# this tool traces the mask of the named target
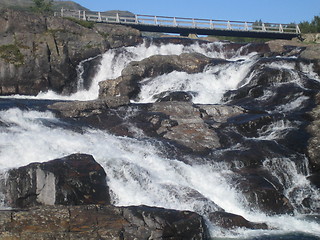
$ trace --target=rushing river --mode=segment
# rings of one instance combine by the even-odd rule
[[[258,73],[251,70],[261,57],[254,53],[243,55],[243,49],[225,52],[223,43],[194,44],[187,46],[180,44],[155,44],[145,43],[138,46],[110,50],[102,56],[99,68],[93,79],[89,89],[83,89],[81,63],[79,67],[79,90],[70,96],[61,96],[52,92],[42,93],[35,97],[19,96],[0,98],[0,169],[5,176],[5,169],[23,166],[32,162],[43,162],[78,152],[90,154],[104,167],[108,177],[107,181],[111,191],[113,203],[118,206],[138,205],[142,204],[146,205],[198,212],[206,217],[207,213],[222,209],[228,212],[240,215],[253,222],[267,223],[271,230],[253,230],[243,229],[225,230],[208,223],[213,239],[292,239],[307,240],[320,239],[320,190],[313,187],[307,179],[309,174],[307,158],[302,154],[296,154],[303,163],[298,166],[287,157],[279,158],[265,156],[263,166],[282,182],[285,195],[293,204],[296,214],[270,216],[262,211],[251,209],[241,193],[231,183],[233,172],[229,165],[222,161],[201,161],[191,164],[170,157],[162,152],[166,149],[161,141],[148,138],[141,134],[135,138],[116,136],[102,130],[90,128],[73,128],[55,116],[53,112],[40,109],[44,100],[92,100],[97,98],[99,89],[98,85],[100,81],[119,77],[123,68],[131,61],[138,61],[153,55],[178,55],[182,53],[198,52],[212,58],[226,59],[230,62],[221,66],[208,66],[202,73],[190,74],[176,71],[153,78],[144,79],[141,83],[141,91],[138,97],[131,102],[135,104],[155,102],[157,94],[167,91],[189,91],[194,95],[193,102],[199,104],[222,104],[224,95],[228,91],[233,91],[249,83]],[[297,128],[299,121],[288,121],[280,119],[264,128],[255,137],[244,136],[247,140],[262,144],[279,140],[290,130]],[[299,70],[286,59],[282,63],[280,57],[274,62],[267,62],[263,65],[273,69],[283,69],[290,73],[292,83],[305,88],[301,79],[301,75],[319,83],[319,76],[312,71],[312,66],[302,64]],[[265,109],[273,114],[295,111],[305,102],[309,100],[308,96],[299,95],[290,102]],[[273,97],[272,89],[264,89],[264,93],[258,101],[267,101]],[[308,211],[300,206],[306,195],[311,202]],[[242,144],[232,147],[242,150]],[[127,114],[135,114],[133,109]]]

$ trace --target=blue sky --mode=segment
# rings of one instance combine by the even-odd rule
[[[320,15],[320,0],[198,0],[194,1],[182,0],[161,0],[159,1],[145,0],[73,0],[76,2],[87,8],[96,11],[119,10],[127,10],[137,14],[143,14],[169,16],[197,18],[207,18],[221,20],[229,20],[250,21],[261,20],[265,22],[282,23],[289,23],[293,22],[298,23],[305,20],[310,21],[316,15]]]

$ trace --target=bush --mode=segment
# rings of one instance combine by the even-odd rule
[[[83,20],[70,17],[65,17],[65,18],[74,22],[84,27],[92,29],[94,27],[95,23],[96,22],[91,22]]]
[[[17,66],[24,64],[24,57],[17,46],[13,44],[9,44],[11,45],[4,45],[0,46],[0,58],[4,59],[7,62],[13,64]]]
[[[314,16],[313,20],[311,22],[305,21],[301,22],[299,25],[299,27],[302,33],[319,33],[320,31],[320,16]]]
[[[33,4],[34,4],[31,8],[33,12],[44,14],[48,14],[53,12],[52,6],[52,0],[33,0]]]

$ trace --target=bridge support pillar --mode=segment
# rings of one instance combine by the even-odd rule
[[[180,36],[189,38],[194,39],[198,39],[199,38],[197,34],[193,33],[181,33]]]
[[[191,33],[193,34],[189,34],[188,37],[189,38],[194,39],[198,39],[199,38],[197,34]]]

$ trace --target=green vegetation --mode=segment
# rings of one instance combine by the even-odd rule
[[[33,0],[33,6],[31,8],[33,12],[44,14],[48,14],[53,12],[53,7],[52,9],[53,4],[53,0]]]
[[[18,10],[29,11],[33,10],[34,5],[35,5],[33,0],[0,0],[0,9],[7,8]],[[75,10],[89,10],[82,6],[72,1],[51,1],[52,3],[52,10],[55,11],[59,11],[62,9],[60,8]]]
[[[70,17],[66,17],[66,19],[68,19],[84,27],[92,29],[94,27],[95,23],[96,22],[91,22],[83,20]]]
[[[299,27],[302,33],[320,33],[320,16],[314,16],[313,20],[311,22],[305,21],[304,21],[299,24]]]
[[[222,40],[234,42],[241,43],[249,43],[247,42],[262,43],[267,42],[273,39],[262,38],[258,38],[242,37],[237,37],[221,36],[213,36],[216,38],[222,41],[224,41]]]
[[[24,64],[24,57],[22,53],[20,51],[17,45],[11,44],[9,45],[4,45],[0,46],[0,58],[4,59],[7,62],[13,64],[17,66]]]

